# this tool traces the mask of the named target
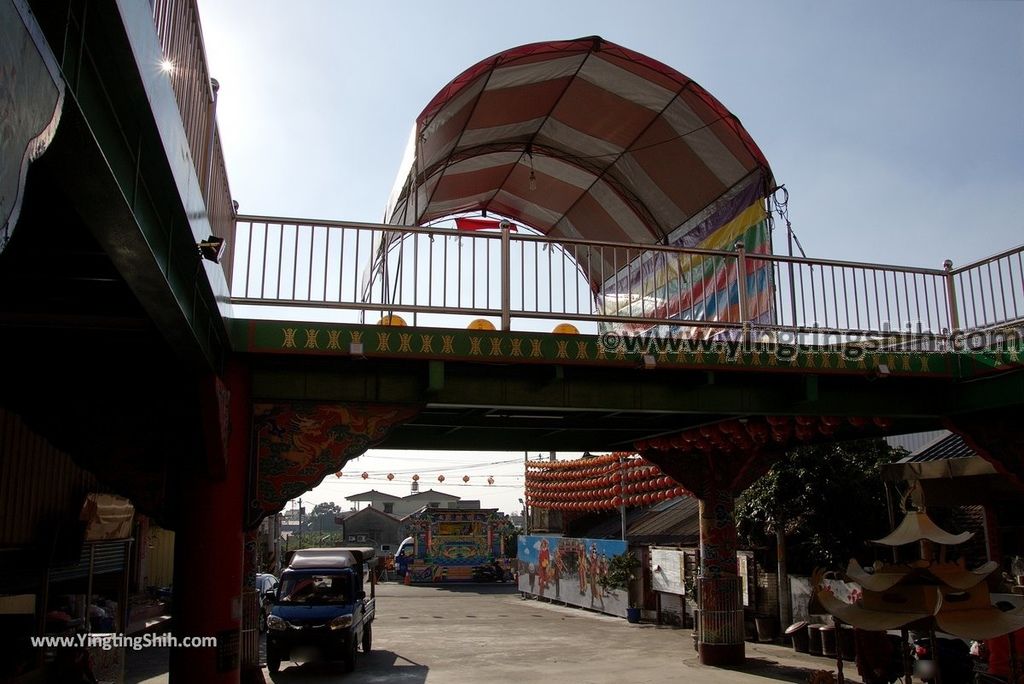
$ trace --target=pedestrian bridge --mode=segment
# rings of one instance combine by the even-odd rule
[[[1017,404],[1022,379],[1024,294],[1021,247],[957,268],[930,269],[749,253],[742,249],[716,251],[550,238],[495,226],[492,232],[237,216],[230,328],[232,348],[249,356],[258,395],[305,402],[389,402],[422,405],[423,411],[394,428],[381,444],[390,448],[627,450],[644,441],[730,418],[797,416],[876,416],[882,422],[843,435],[897,434],[951,425],[953,416]],[[744,316],[746,296],[767,281],[769,316]],[[593,282],[607,283],[611,272],[642,286],[612,298]],[[656,280],[648,290],[637,271],[659,264],[676,278]]]

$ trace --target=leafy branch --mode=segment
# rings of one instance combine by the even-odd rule
[[[622,554],[614,556],[609,560],[607,572],[599,579],[599,583],[605,590],[623,590],[628,588],[630,582],[635,579],[637,570],[639,570],[641,564],[639,559],[633,554],[627,551]]]

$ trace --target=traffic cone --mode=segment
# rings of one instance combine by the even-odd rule
[[[408,569],[404,575],[404,579],[403,581],[406,586],[411,585],[411,573]]]

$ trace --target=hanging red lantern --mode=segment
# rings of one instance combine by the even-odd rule
[[[343,474],[342,471],[339,471],[335,473],[336,478],[341,478]]]
[[[439,483],[443,483],[445,480],[445,476],[442,474],[437,477]]]
[[[420,478],[418,474],[414,474],[411,479],[415,482],[419,480]]]
[[[369,477],[369,475],[366,471],[361,474],[361,478],[365,480]]]
[[[468,483],[470,479],[471,478],[467,475],[464,475],[462,479],[464,483]]]
[[[392,481],[394,478],[395,477],[393,473],[388,473],[386,477],[387,477],[387,480]]]
[[[489,476],[487,479],[488,486],[489,485],[493,485],[494,481],[494,478]]]

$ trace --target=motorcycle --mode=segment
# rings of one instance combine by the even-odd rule
[[[967,644],[959,639],[940,638],[936,639],[936,647],[933,651],[930,639],[923,638],[913,641],[914,669],[915,675],[928,684],[935,682],[935,669],[939,670],[943,684],[971,684],[974,680],[974,664]]]
[[[473,580],[476,582],[505,582],[508,578],[505,571],[501,568],[494,565],[478,566],[473,568]]]

